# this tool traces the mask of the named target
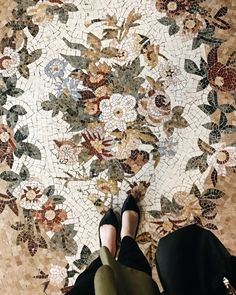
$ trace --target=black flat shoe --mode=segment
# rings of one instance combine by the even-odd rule
[[[135,199],[134,199],[131,195],[127,197],[123,204],[121,211],[121,222],[122,220],[122,216],[125,211],[135,211],[138,215],[138,222],[136,231],[135,236],[136,237],[139,226],[140,220],[140,210],[136,203]]]
[[[114,226],[116,230],[116,244],[118,245],[119,228],[120,228],[116,215],[112,209],[109,209],[106,213],[101,220],[99,224],[99,238],[100,246],[102,245],[101,241],[100,232],[100,228],[101,226],[106,224]]]

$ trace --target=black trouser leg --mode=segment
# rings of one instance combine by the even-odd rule
[[[94,260],[84,272],[79,275],[76,281],[74,287],[65,295],[93,295],[95,294],[94,285],[94,278],[96,273],[98,269],[102,264],[99,256],[98,258]]]
[[[125,236],[122,240],[119,254],[118,259],[119,262],[124,265],[132,268],[146,273],[151,276],[151,268],[146,258],[143,253],[134,239],[128,236]]]

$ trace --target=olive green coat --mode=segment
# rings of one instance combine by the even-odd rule
[[[95,285],[95,294],[98,295],[159,295],[160,293],[158,288],[156,284],[149,275],[145,273],[125,266],[114,260],[108,249],[106,247],[102,247],[100,251],[100,257],[102,261],[103,266],[100,267],[96,273],[94,285]]]

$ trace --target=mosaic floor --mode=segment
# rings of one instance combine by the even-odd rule
[[[137,239],[152,265],[157,243],[162,236],[187,224],[195,222],[213,231],[232,253],[236,255],[236,132],[236,24],[235,17],[236,3],[232,0],[70,0],[12,0],[8,1],[0,0],[0,209],[1,216],[0,237],[0,289],[2,294],[17,295],[63,294],[70,289],[79,273],[96,257],[99,248],[97,233],[99,220],[109,207],[119,210],[128,192],[136,198],[142,209],[142,221]]]

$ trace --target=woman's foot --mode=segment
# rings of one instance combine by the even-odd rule
[[[122,222],[121,235],[121,239],[123,239],[123,237],[128,236],[133,237],[131,238],[135,239],[138,225],[139,218],[137,213],[135,211],[127,210],[129,211],[125,211],[122,216]]]
[[[117,238],[118,234],[119,226],[116,216],[112,209],[109,209],[103,217],[100,222],[99,227],[99,232],[100,246],[106,246],[114,257],[115,257],[117,250]]]
[[[140,211],[137,205],[135,200],[132,196],[128,196],[125,201],[122,208],[121,218],[122,218],[121,238],[121,239],[126,236],[129,236],[135,239],[137,233],[140,217]]]
[[[117,235],[115,227],[113,225],[105,224],[100,227],[100,234],[101,246],[106,246],[109,250],[111,254],[115,257],[117,250],[117,244],[116,242],[117,238],[116,234]]]

